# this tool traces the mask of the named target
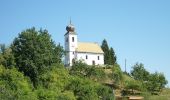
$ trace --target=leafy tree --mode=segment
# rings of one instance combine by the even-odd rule
[[[167,83],[167,79],[166,81],[164,74],[156,72],[154,73],[153,73],[149,75],[149,79],[146,83],[146,85],[147,89],[151,92],[160,92],[162,88],[164,88]]]
[[[87,72],[88,65],[87,64],[82,62],[83,61],[76,61],[73,65],[70,71],[70,74],[73,75],[84,77],[86,76]]]
[[[134,79],[139,80],[143,85],[143,87],[147,88],[148,91],[153,92],[160,92],[162,88],[164,88],[167,83],[167,81],[164,75],[164,74],[156,72],[155,73],[151,73],[151,74],[146,70],[145,69],[143,64],[138,64],[137,62],[137,64],[133,66],[133,70],[131,71],[131,75],[132,75]]]
[[[11,48],[7,48],[3,43],[1,46],[0,44],[0,64],[6,67],[7,68],[11,68],[17,64],[15,64],[14,55],[12,53],[12,52]]]
[[[90,78],[92,80],[98,81],[102,81],[103,83],[104,79],[105,81],[106,75],[103,69],[102,68],[98,68],[94,66],[90,66],[88,67],[87,68],[86,77]]]
[[[63,65],[59,64],[56,64],[52,66],[50,70],[45,73],[44,73],[40,76],[40,80],[41,84],[44,88],[52,90],[50,89],[52,89],[56,91],[64,91],[65,85],[66,87],[69,83],[69,73],[67,69],[65,69]]]
[[[57,100],[76,100],[76,97],[75,97],[73,92],[69,91],[66,91],[60,94],[59,95],[57,98]]]
[[[146,81],[147,81],[150,73],[145,69],[143,64],[141,62],[140,64],[136,63],[132,68],[131,73],[132,77],[137,80]]]
[[[97,81],[104,80],[106,76],[106,75],[103,69],[95,67],[96,66],[90,66],[86,64],[81,62],[82,61],[77,61],[77,63],[76,61],[74,65],[73,65],[71,70],[70,71],[71,76],[72,75],[76,75],[82,77],[86,77],[93,80]]]
[[[117,64],[115,64],[113,68],[112,66],[112,78],[114,81],[114,83],[118,85],[118,83],[119,85],[121,81],[122,83],[123,79],[123,72],[121,70],[120,66]]]
[[[72,78],[74,79],[72,79],[70,84],[69,84],[67,89],[70,90],[72,90],[73,91],[75,96],[76,96],[78,100],[100,100],[98,99],[107,100],[114,100],[114,96],[112,91],[113,90],[109,88],[100,84],[93,82],[93,81],[86,78],[74,77]]]
[[[0,98],[3,100],[30,100],[30,99],[37,100],[36,97],[36,96],[32,90],[32,86],[28,78],[26,77],[24,77],[23,73],[19,72],[18,71],[16,68],[9,69],[5,69],[5,67],[1,66],[0,67]]]
[[[98,98],[97,94],[95,90],[94,85],[90,80],[84,78],[74,77],[73,78],[67,88],[68,90],[72,90],[73,91],[75,96],[76,96],[78,100],[93,100],[91,99],[96,100],[98,99]]]
[[[16,65],[20,71],[24,72],[25,75],[30,77],[31,80],[34,84],[36,87],[39,81],[38,76],[45,72],[49,69],[52,64],[55,63],[61,62],[61,58],[60,58],[62,54],[61,52],[62,50],[60,45],[59,45],[56,47],[49,34],[47,30],[44,30],[36,31],[34,27],[33,28],[22,31],[17,38],[15,38],[11,47],[15,58],[16,64]]]

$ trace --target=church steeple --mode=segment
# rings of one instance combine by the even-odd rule
[[[71,61],[75,60],[75,56],[76,58],[75,53],[77,46],[77,35],[75,31],[75,28],[71,21],[71,18],[69,22],[69,23],[66,27],[66,31],[67,31],[65,35],[64,34],[65,38],[65,49],[66,53],[65,58],[65,65],[70,66],[72,66],[73,62]]]
[[[66,28],[67,32],[71,32],[75,34],[75,28],[71,21],[71,18],[70,21],[69,25],[66,26]]]

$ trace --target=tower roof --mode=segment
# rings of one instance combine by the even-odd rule
[[[66,27],[66,31],[67,31],[65,35],[70,34],[74,34],[75,35],[76,34],[74,25],[72,23],[70,18],[70,22]]]
[[[66,26],[67,33],[68,32],[74,32],[75,31],[75,27],[74,26],[71,22],[71,18],[70,21],[69,25]]]

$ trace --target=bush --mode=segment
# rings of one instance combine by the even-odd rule
[[[19,100],[26,99],[24,100],[30,99],[30,98],[35,100],[36,99],[36,95],[32,92],[32,86],[28,78],[23,75],[22,73],[17,71],[18,70],[14,68],[10,69],[6,69],[2,66],[0,66],[0,91],[1,89],[0,94],[0,98],[3,99],[12,99],[17,100],[15,99]]]

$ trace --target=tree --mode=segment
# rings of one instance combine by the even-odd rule
[[[112,47],[109,49],[109,47],[107,41],[104,39],[102,43],[101,47],[104,53],[104,64],[113,65],[116,63],[116,59],[117,59],[114,51]]]
[[[107,100],[114,100],[114,95],[111,88],[107,87],[97,83],[93,82],[93,81],[86,78],[74,77],[73,77],[71,81],[70,79],[70,83],[67,88],[68,90],[72,90],[73,91],[75,96],[76,96],[78,100],[100,100],[98,99]]]
[[[71,76],[72,75],[76,75],[82,77],[86,77],[92,80],[98,81],[103,80],[106,78],[106,75],[103,69],[95,67],[96,66],[90,66],[86,64],[81,62],[82,61],[76,61],[74,65],[73,65],[71,70],[70,71]]]
[[[82,62],[83,61],[76,61],[73,65],[70,71],[70,74],[73,75],[80,76],[81,77],[85,77],[87,73],[88,64],[87,66],[87,64]]]
[[[102,43],[101,47],[104,52],[104,64],[110,64],[110,53],[108,44],[106,40],[104,39]]]
[[[162,88],[164,88],[167,83],[168,83],[166,79],[165,78],[164,74],[156,72],[149,75],[149,80],[146,82],[146,86],[149,91],[153,93],[156,92],[160,92]]]
[[[117,58],[114,51],[112,47],[110,49],[110,57],[111,55],[110,60],[110,64],[113,65],[116,63]]]
[[[140,64],[136,63],[132,68],[131,73],[132,77],[137,80],[143,81],[147,81],[149,76],[149,72],[145,69],[143,64],[141,62]]]
[[[3,45],[0,45],[0,64],[6,67],[7,68],[13,68],[11,67],[15,66],[14,54],[13,56],[11,48],[5,46],[5,44],[1,44]]]
[[[25,75],[30,77],[31,80],[34,84],[34,86],[37,86],[38,82],[39,78],[38,80],[39,75],[40,75],[48,70],[52,64],[56,63],[61,62],[62,48],[58,44],[57,48],[55,44],[52,40],[47,30],[43,30],[41,29],[38,31],[36,31],[34,27],[33,28],[22,31],[17,38],[15,38],[12,44],[11,49],[12,47],[12,52],[14,55],[16,63],[16,65],[20,71],[24,72]]]
[[[26,77],[22,74],[24,73],[18,72],[19,71],[15,68],[7,69],[3,66],[0,66],[0,98],[3,100],[28,100],[32,99],[33,100],[37,100],[36,97],[36,96],[32,90],[32,85],[29,80],[30,79]]]
[[[140,64],[137,63],[132,67],[133,69],[131,72],[132,77],[135,79],[140,81],[143,85],[143,87],[144,87],[149,91],[153,93],[156,92],[160,92],[162,88],[164,88],[167,83],[167,81],[164,75],[164,74],[156,72],[154,73],[150,73],[145,69],[143,64],[140,63]]]

